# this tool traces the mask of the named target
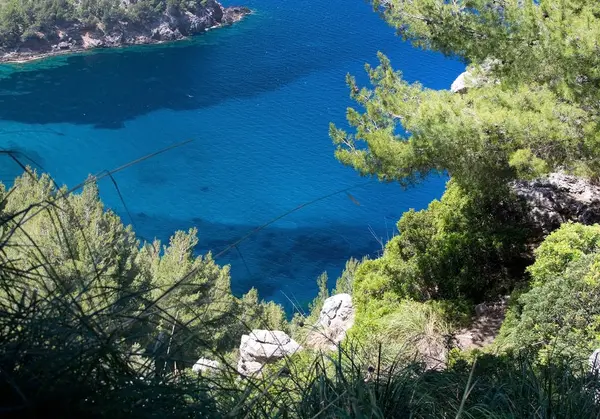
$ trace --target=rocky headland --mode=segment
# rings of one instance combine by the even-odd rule
[[[86,24],[78,20],[57,23],[51,30],[36,33],[14,46],[8,47],[0,47],[0,62],[25,62],[50,56],[101,48],[115,48],[132,45],[141,45],[162,43],[180,40],[217,28],[230,25],[239,21],[252,12],[247,7],[224,7],[215,0],[207,0],[200,3],[191,10],[167,10],[152,20],[142,23],[124,19],[108,25],[102,23],[94,24]]]

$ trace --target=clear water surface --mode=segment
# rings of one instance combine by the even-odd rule
[[[58,58],[22,65],[0,67],[0,146],[25,153],[63,184],[76,185],[89,174],[116,167],[141,156],[188,138],[192,143],[129,168],[115,176],[131,216],[129,216],[109,179],[100,183],[103,201],[134,226],[141,239],[167,239],[174,230],[198,227],[200,240],[198,251],[217,253],[245,234],[296,206],[347,187],[367,182],[350,169],[340,165],[333,157],[334,148],[328,136],[328,123],[345,124],[345,108],[351,104],[343,77],[350,72],[365,83],[364,63],[376,64],[377,50],[384,52],[409,81],[419,80],[429,88],[446,89],[465,66],[436,54],[416,50],[396,38],[393,31],[362,0],[227,0],[250,7],[257,12],[234,27],[212,31],[193,40],[166,46],[134,48]],[[397,185],[372,182],[351,192],[353,199],[343,192],[299,210],[257,233],[218,260],[232,266],[233,289],[238,295],[255,286],[263,298],[281,302],[289,308],[291,300],[304,304],[316,295],[315,277],[327,270],[332,283],[350,256],[378,255],[382,241],[394,234],[396,221],[407,208],[422,208],[443,192],[444,180],[439,178],[405,192]],[[21,172],[8,158],[0,158],[0,180],[8,182]]]

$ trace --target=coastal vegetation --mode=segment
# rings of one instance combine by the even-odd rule
[[[200,33],[210,27],[218,25],[224,22],[234,23],[250,11],[245,8],[224,9],[216,0],[11,0],[0,0],[0,49],[11,51],[20,47],[34,51],[43,51],[51,47],[62,49],[99,47],[104,46],[119,46],[124,43],[149,43],[153,39],[157,41],[171,41],[193,34]],[[87,40],[81,39],[85,35]]]
[[[600,343],[600,226],[566,221],[550,233],[533,218],[531,204],[516,193],[514,184],[560,172],[599,182],[599,64],[600,6],[593,0],[490,1],[374,1],[374,7],[405,41],[467,62],[466,85],[456,92],[431,90],[405,80],[380,53],[380,66],[366,68],[372,86],[362,88],[349,76],[350,95],[359,105],[347,113],[352,132],[331,125],[330,132],[339,161],[365,175],[410,187],[432,175],[449,174],[444,196],[421,211],[407,211],[397,223],[398,234],[389,240],[378,258],[349,261],[334,288],[325,274],[318,278],[319,292],[305,314],[300,308],[290,322],[280,305],[261,301],[255,289],[238,298],[231,293],[229,268],[217,265],[212,255],[195,255],[196,231],[175,232],[168,244],[143,242],[100,200],[95,178],[90,178],[76,191],[55,185],[50,177],[28,168],[10,187],[0,186],[0,399],[6,415],[36,417],[51,411],[57,416],[180,417],[473,417],[565,418],[600,416],[598,368],[587,362]],[[132,8],[111,2],[2,2],[2,32],[10,12],[31,19],[6,33],[18,39],[61,19],[110,23],[113,6],[128,19],[147,19],[167,7],[186,8],[191,2],[140,1]],[[266,367],[259,375],[239,374],[235,366],[240,339],[254,329],[287,332],[305,348]],[[309,345],[314,329],[330,295],[351,295],[355,311],[354,323],[343,342],[330,352]],[[493,344],[463,347],[455,342],[460,330],[471,328],[480,305],[507,300],[506,316]],[[190,369],[199,357],[220,360],[219,371],[192,373]]]

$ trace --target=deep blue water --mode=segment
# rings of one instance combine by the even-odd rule
[[[136,48],[57,58],[31,64],[0,67],[0,146],[24,152],[62,183],[74,186],[89,174],[116,167],[141,156],[188,138],[192,143],[129,168],[115,176],[132,218],[128,215],[109,179],[100,183],[103,200],[133,226],[143,239],[167,239],[173,231],[195,226],[199,229],[200,251],[217,253],[252,229],[305,202],[366,181],[333,159],[334,148],[328,136],[328,122],[345,125],[345,108],[351,104],[344,78],[349,71],[365,82],[363,63],[375,64],[378,49],[388,55],[409,81],[419,80],[430,88],[447,88],[465,66],[403,44],[362,0],[229,0],[252,8],[257,12],[235,27],[213,31],[192,41],[168,46]],[[422,208],[443,192],[444,180],[439,178],[406,192],[394,184],[370,183],[351,192],[358,204],[342,193],[301,209],[253,236],[218,261],[231,264],[233,288],[238,294],[256,286],[262,297],[289,305],[288,297],[305,303],[316,295],[315,277],[328,270],[332,283],[350,256],[376,255],[381,248],[376,238],[385,240],[394,233],[396,220],[409,208]],[[9,182],[21,170],[6,158],[0,158],[0,181]]]

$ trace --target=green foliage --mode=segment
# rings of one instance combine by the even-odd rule
[[[333,291],[333,295],[340,294],[344,293],[352,295],[353,289],[354,278],[357,270],[361,263],[356,259],[352,258],[347,261],[344,270],[341,275],[337,280],[335,289]]]
[[[317,281],[317,285],[319,290],[317,295],[313,301],[309,305],[309,311],[318,315],[325,301],[329,296],[328,280],[328,276],[326,272],[324,272],[318,277]]]
[[[451,180],[446,192],[440,201],[433,201],[426,210],[418,211],[412,210],[404,214],[398,224],[399,234],[388,242],[381,258],[364,262],[356,271],[353,296],[360,312],[367,311],[365,307],[375,300],[399,301],[405,297],[422,301],[433,299],[467,299],[477,301],[509,291],[520,276],[525,262],[522,257],[528,235],[523,220],[523,210],[513,198],[497,199],[493,196],[479,196],[465,193],[462,187]]]
[[[521,149],[516,151],[510,156],[509,165],[516,170],[517,176],[522,179],[527,179],[531,180],[539,177],[550,171],[545,161],[535,156],[530,149]]]
[[[397,28],[402,37],[422,47],[458,56],[471,63],[475,76],[488,80],[462,94],[429,90],[417,83],[409,84],[394,70],[386,57],[380,55],[380,64],[377,68],[366,67],[374,89],[359,88],[352,77],[347,78],[352,97],[364,111],[349,109],[346,117],[356,133],[348,133],[332,125],[330,134],[337,145],[336,155],[342,163],[353,167],[364,175],[375,175],[384,180],[396,180],[405,185],[416,183],[432,172],[447,171],[462,187],[487,191],[516,178],[528,178],[553,170],[561,169],[593,177],[599,174],[598,98],[599,60],[594,40],[600,36],[600,20],[599,7],[596,1],[518,1],[462,0],[450,2],[439,0],[418,1],[388,0],[374,2],[388,22]]]
[[[289,327],[285,312],[281,306],[271,301],[265,302],[259,300],[258,291],[253,287],[249,292],[242,297],[240,308],[240,316],[242,329],[239,334],[248,330],[257,329],[277,330],[288,331]]]
[[[480,64],[491,57],[499,61],[501,65],[497,71],[511,82],[528,84],[545,85],[568,100],[590,99],[598,94],[598,86],[594,83],[599,77],[597,47],[594,42],[600,35],[600,7],[595,0],[564,0],[518,1],[462,0],[451,2],[436,0],[427,0],[411,2],[401,0],[377,1],[372,3],[383,12],[384,19],[397,29],[401,37],[420,47],[440,51],[445,54],[458,56],[466,61]]]
[[[567,360],[556,357],[547,365],[539,364],[527,353],[502,356],[481,356],[474,363],[461,361],[443,371],[423,371],[421,364],[388,363],[382,356],[372,364],[366,364],[359,350],[355,348],[328,357],[320,356],[299,360],[290,366],[290,374],[286,377],[272,377],[257,384],[257,391],[264,396],[253,400],[255,417],[332,418],[503,418],[549,418],[596,417],[600,414],[600,408],[595,401],[595,392],[598,387],[597,379],[586,374],[579,368],[573,368]],[[265,389],[265,381],[272,384]]]
[[[175,368],[191,364],[200,356],[210,356],[213,351],[226,352],[238,345],[242,334],[260,325],[270,328],[285,328],[287,322],[282,308],[274,303],[260,303],[255,289],[240,300],[231,295],[229,268],[218,266],[210,255],[194,256],[194,249],[198,241],[196,230],[175,232],[166,246],[157,241],[141,245],[130,227],[125,227],[117,215],[103,207],[98,195],[98,189],[92,178],[87,182],[81,194],[71,194],[64,188],[57,188],[49,176],[29,172],[18,178],[2,202],[4,269],[27,273],[17,285],[0,290],[0,300],[17,301],[24,295],[35,294],[49,299],[57,294],[76,300],[81,314],[92,316],[100,312],[110,311],[114,314],[112,328],[120,330],[124,345],[130,347],[138,344],[155,357],[159,356],[168,361],[166,365]],[[5,195],[1,187],[0,196]]]
[[[585,255],[600,253],[600,226],[596,225],[592,226],[585,226],[581,224],[567,223],[562,226],[559,230],[549,235],[539,247],[535,250],[536,262],[529,269],[532,276],[534,286],[538,285],[565,272],[568,266]]]
[[[395,357],[397,361],[401,360],[417,360],[431,366],[436,367],[443,363],[447,351],[448,337],[454,325],[448,323],[448,317],[440,305],[433,302],[422,303],[409,300],[405,300],[395,305],[386,307],[386,311],[374,310],[359,314],[353,327],[350,332],[350,341],[354,340],[363,344],[367,352],[374,356],[377,352],[377,346],[382,345],[389,357]]]
[[[120,21],[125,21],[133,23],[144,23],[153,21],[166,12],[173,14],[189,11],[195,11],[206,4],[206,0],[139,0],[131,2],[125,2],[118,0],[0,0],[0,47],[13,47],[30,37],[37,38],[48,36],[53,34],[58,26],[64,25],[69,22],[80,22],[91,27],[108,31],[114,25]]]
[[[537,261],[529,268],[532,278],[531,289],[519,295],[511,307],[503,326],[497,343],[500,348],[534,348],[544,360],[556,353],[584,361],[600,343],[600,250],[598,246],[600,235],[600,227],[574,224],[566,224],[548,237],[536,251]]]

